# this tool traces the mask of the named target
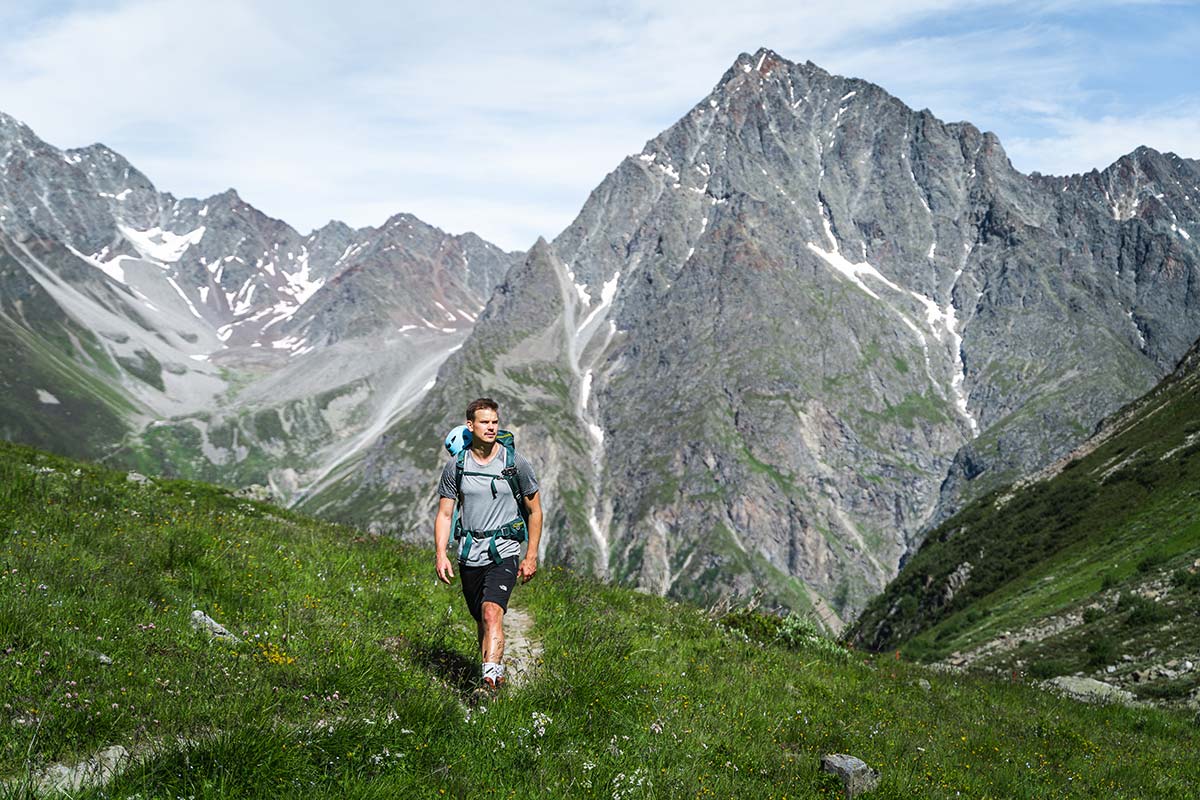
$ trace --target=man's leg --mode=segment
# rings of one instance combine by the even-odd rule
[[[503,653],[504,645],[503,618],[511,592],[516,582],[517,559],[514,555],[489,568],[484,583],[479,619],[481,636],[480,644],[484,683],[495,689],[504,683]]]
[[[481,655],[483,663],[502,663],[504,645],[503,620],[505,609],[495,602],[485,601],[482,606],[482,618],[479,626],[481,637]]]

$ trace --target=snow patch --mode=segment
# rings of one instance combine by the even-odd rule
[[[604,434],[603,429],[592,421],[587,415],[587,408],[593,380],[593,371],[589,369],[582,378],[580,392],[580,416],[584,421],[590,437],[597,446],[603,446]]]
[[[1126,314],[1134,328],[1138,338],[1139,346],[1144,349],[1146,341],[1138,323],[1134,318],[1132,310],[1128,310]]]
[[[119,256],[108,262],[102,261],[96,256],[89,256],[81,252],[69,244],[66,244],[67,249],[77,257],[103,272],[114,280],[125,285],[126,281],[124,272],[119,264],[120,258],[127,258],[127,256]]]
[[[313,279],[310,272],[309,255],[306,249],[301,252],[298,260],[300,267],[298,271],[286,276],[288,287],[298,306],[303,304],[317,291],[324,285],[325,279]]]
[[[227,301],[232,302],[233,299],[241,298],[231,310],[232,314],[236,317],[246,313],[252,308],[252,299],[258,284],[253,284],[253,278],[248,278],[241,288],[235,293],[231,294],[227,294]]]
[[[272,342],[272,348],[276,349],[295,350],[301,347],[306,343],[304,337],[286,337]]]
[[[173,263],[179,260],[188,247],[198,243],[202,238],[206,229],[202,226],[186,234],[179,235],[156,226],[143,232],[117,223],[118,230],[143,257],[163,263]]]
[[[174,279],[168,276],[167,278],[168,282],[184,302],[192,315],[198,319],[204,320],[194,305]]]

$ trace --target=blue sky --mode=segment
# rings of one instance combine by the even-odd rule
[[[793,61],[811,60],[832,72],[874,81],[911,106],[996,132],[1019,170],[1059,174],[1101,168],[1141,144],[1200,159],[1200,3],[1049,0],[866,2],[823,0],[816,2],[530,2],[504,7],[482,3],[413,4],[343,0],[337,3],[114,0],[96,3],[32,3],[0,10],[0,109],[24,121],[51,144],[66,148],[101,141],[126,156],[161,189],[183,196],[206,196],[234,186],[247,201],[305,232],[335,217],[356,226],[375,225],[403,210],[456,234],[470,229],[508,249],[525,249],[540,235],[552,237],[568,224],[603,176],[704,97],[739,53],[767,46]]]

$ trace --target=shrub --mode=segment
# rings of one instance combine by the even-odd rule
[[[1117,644],[1111,637],[1094,637],[1086,647],[1088,665],[1094,667],[1113,662],[1119,656]]]
[[[1138,572],[1143,573],[1148,573],[1163,563],[1166,559],[1166,554],[1159,550],[1155,550],[1146,554],[1138,563],[1136,567]]]
[[[1092,624],[1104,618],[1105,614],[1101,609],[1094,607],[1089,607],[1084,609],[1082,615],[1082,619],[1085,624]]]
[[[783,621],[777,616],[748,609],[739,609],[723,615],[719,623],[732,630],[738,631],[746,635],[749,639],[764,643],[769,643],[775,640]]]
[[[1167,611],[1152,600],[1137,594],[1127,594],[1121,598],[1118,607],[1118,611],[1127,614],[1125,621],[1127,625],[1140,626],[1156,623],[1166,619]]]
[[[1037,679],[1045,679],[1072,672],[1072,665],[1068,660],[1060,658],[1051,658],[1037,661],[1031,664],[1028,671],[1030,676]]]
[[[1200,589],[1200,572],[1195,572],[1185,569],[1179,569],[1174,572],[1172,578],[1172,583],[1175,588],[1186,590],[1193,590]]]
[[[826,655],[841,659],[848,658],[848,652],[826,636],[812,617],[793,612],[783,619],[777,634],[777,641],[792,649],[814,649]]]

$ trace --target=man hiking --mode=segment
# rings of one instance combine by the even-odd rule
[[[497,439],[500,432],[498,404],[489,398],[473,400],[466,409],[466,427],[470,434],[469,447],[450,459],[443,470],[439,486],[439,505],[435,521],[435,568],[438,579],[449,585],[455,575],[446,549],[454,533],[463,593],[470,611],[476,622],[482,662],[483,687],[495,690],[505,683],[502,660],[504,647],[503,619],[515,581],[528,582],[536,573],[542,517],[537,481],[529,461],[512,449],[510,433],[504,446]],[[520,564],[521,543],[528,536],[528,549]],[[457,525],[453,515],[458,504]]]

